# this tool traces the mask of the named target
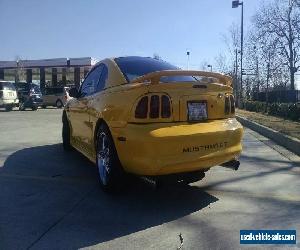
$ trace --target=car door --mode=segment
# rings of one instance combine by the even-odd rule
[[[90,154],[91,147],[90,138],[91,131],[92,129],[90,125],[88,108],[88,104],[93,96],[92,96],[95,92],[101,74],[102,68],[101,66],[97,66],[91,70],[91,71],[87,76],[80,88],[79,93],[77,98],[72,99],[69,106],[69,114],[71,123],[72,133],[72,139],[78,148],[85,153]]]
[[[104,90],[106,85],[106,81],[108,78],[108,69],[106,65],[104,64],[100,64],[99,67],[101,67],[101,74],[98,82],[95,89],[95,93],[93,94],[93,98],[90,99],[88,103],[88,110],[90,117],[89,119],[90,123],[90,128],[91,128],[89,136],[89,140],[91,145],[94,145],[94,130],[96,126],[98,119],[97,113],[97,109],[103,107],[101,101],[103,101]],[[92,157],[93,156],[95,155],[95,148],[91,148]]]
[[[62,94],[63,92],[63,88],[55,88],[54,91],[51,101],[52,101],[53,105],[56,105],[56,101],[59,100],[63,101],[62,100],[61,95],[64,95]]]
[[[44,105],[50,105],[49,101],[49,97],[51,93],[51,89],[47,89],[47,87],[44,91],[43,100]]]
[[[54,106],[56,105],[55,101],[56,102],[55,96],[56,92],[56,88],[52,88],[51,91],[52,92],[48,95],[48,99],[49,105]]]

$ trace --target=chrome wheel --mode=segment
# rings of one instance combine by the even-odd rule
[[[108,135],[104,132],[101,132],[99,136],[98,148],[97,153],[97,163],[98,169],[102,184],[105,185],[107,185],[109,180],[108,181],[108,177],[110,172],[110,154],[109,139]]]

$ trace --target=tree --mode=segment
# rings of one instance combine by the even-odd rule
[[[240,93],[240,90],[239,77],[238,68],[239,70],[238,61],[238,51],[240,51],[240,30],[239,26],[235,23],[232,23],[228,30],[228,33],[224,34],[222,34],[222,39],[223,41],[226,45],[228,53],[226,54],[228,55],[227,64],[228,71],[227,74],[232,75],[234,80],[233,83],[234,94],[236,98],[236,102],[238,102],[238,93]]]
[[[260,37],[267,37],[269,41],[271,39],[276,40],[277,49],[276,49],[285,61],[288,67],[290,78],[290,87],[293,91],[295,88],[295,74],[300,67],[299,61],[300,59],[300,6],[299,1],[293,0],[275,0],[275,1],[266,5],[262,5],[259,12],[255,15],[253,19],[255,27]]]
[[[22,59],[20,56],[16,56],[15,59],[16,63],[15,78],[15,82],[19,82],[20,80],[24,81],[22,80],[26,79],[26,77],[24,68],[23,64]]]
[[[228,68],[227,58],[225,54],[223,53],[219,53],[215,58],[215,63],[216,67],[215,67],[218,72],[219,70],[219,72],[228,74],[231,73],[229,67]]]

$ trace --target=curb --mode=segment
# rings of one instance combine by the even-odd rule
[[[244,126],[247,127],[272,140],[281,146],[285,147],[286,148],[292,152],[300,156],[300,140],[297,139],[281,133],[277,131],[249,120],[241,116],[236,115],[236,119]]]

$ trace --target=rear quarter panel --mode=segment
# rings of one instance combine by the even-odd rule
[[[127,84],[107,89],[101,92],[94,95],[90,102],[88,109],[90,113],[90,122],[93,129],[92,142],[95,137],[97,126],[98,120],[104,120],[109,127],[111,132],[113,133],[113,128],[120,128],[125,127],[130,119],[131,115],[131,111],[134,104],[140,96],[144,95],[148,90],[148,86],[144,84],[125,85]],[[116,137],[113,135],[114,141]],[[95,155],[95,152],[92,153]]]

